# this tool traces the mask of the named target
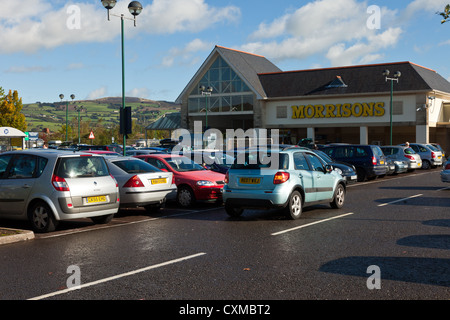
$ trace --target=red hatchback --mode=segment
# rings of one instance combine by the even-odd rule
[[[139,158],[164,171],[168,171],[173,173],[178,190],[177,193],[177,200],[180,205],[184,207],[192,206],[197,201],[207,201],[214,200],[220,202],[222,201],[222,193],[225,175],[223,174],[208,170],[204,168],[187,157],[179,155],[165,154],[150,154],[146,155],[140,155],[134,157]]]

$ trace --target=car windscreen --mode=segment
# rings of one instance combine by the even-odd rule
[[[137,159],[135,160],[125,160],[111,161],[112,163],[124,171],[128,173],[142,173],[161,172],[161,170],[146,162],[142,160]]]
[[[106,176],[110,174],[106,163],[103,157],[99,156],[76,156],[74,157],[64,157],[60,158],[57,164],[55,171],[56,175],[62,178],[94,177]]]
[[[275,169],[289,169],[289,158],[288,154],[275,152],[271,152],[266,150],[259,152],[258,151],[252,152],[245,152],[237,154],[237,155],[231,169]]]

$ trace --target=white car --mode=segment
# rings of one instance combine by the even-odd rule
[[[106,158],[110,171],[117,181],[119,186],[120,194],[120,208],[133,207],[143,207],[149,212],[156,211],[164,207],[166,200],[175,200],[177,195],[177,187],[174,182],[173,173],[163,171],[140,159],[133,157],[126,157],[121,156],[117,157],[110,157]]]
[[[86,154],[49,149],[31,149],[4,153],[0,154],[0,218],[28,219],[36,232],[49,232],[55,230],[59,221],[83,218],[90,218],[96,223],[108,223],[119,209],[119,189],[116,181],[111,174],[103,157],[91,154]]]

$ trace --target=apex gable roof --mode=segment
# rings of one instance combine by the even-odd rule
[[[396,63],[391,63],[317,69],[259,74],[259,78],[268,98],[302,96],[329,95],[337,94],[380,93],[390,92],[390,85],[382,74],[384,70],[389,69],[392,74],[397,71],[401,71],[401,76],[398,83],[394,83],[395,91],[426,91],[437,90],[450,93],[450,83],[435,71],[415,64],[410,62],[400,62]],[[336,85],[336,79],[340,79],[344,85]]]
[[[176,100],[176,103],[181,103],[181,99],[193,89],[193,85],[200,80],[201,75],[206,71],[205,69],[220,55],[225,61],[239,76],[257,95],[259,99],[267,97],[265,93],[259,78],[257,74],[264,73],[282,72],[281,70],[263,56],[237,50],[231,49],[216,45],[212,52],[210,54],[185,88]]]

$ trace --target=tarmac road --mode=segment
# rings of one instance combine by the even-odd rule
[[[202,203],[189,211],[170,205],[159,214],[149,216],[141,209],[122,211],[109,225],[97,226],[87,221],[67,222],[57,232],[36,236],[34,240],[0,246],[0,299],[15,300],[33,299],[78,300],[186,300],[243,301],[306,300],[448,300],[450,296],[450,215],[450,185],[440,182],[439,169],[420,171],[353,185],[348,188],[346,202],[342,209],[336,210],[324,205],[304,209],[301,219],[292,222],[276,211],[246,211],[240,219],[230,219],[221,206]],[[176,301],[172,312],[179,312],[180,306]],[[225,304],[215,312],[226,313]],[[11,226],[10,222],[0,221],[0,226]]]

